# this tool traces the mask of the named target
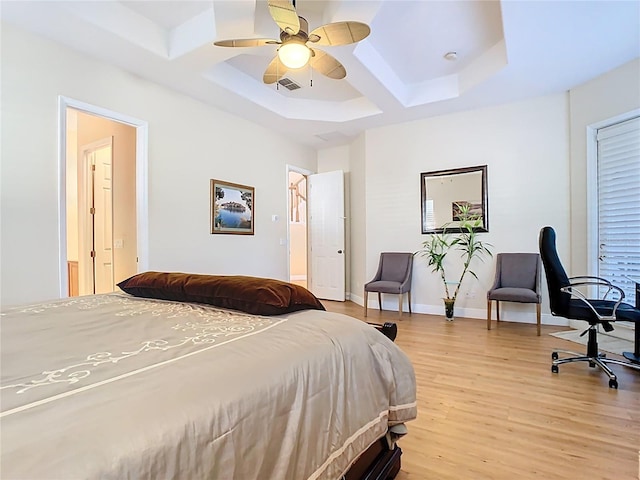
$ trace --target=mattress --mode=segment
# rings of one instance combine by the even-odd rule
[[[117,293],[74,298],[9,309],[1,314],[0,477],[4,479],[92,478],[113,479],[139,478],[168,479],[202,478],[219,479],[338,479],[356,458],[391,427],[416,417],[415,378],[410,361],[394,343],[365,323],[345,315],[317,310],[302,311],[280,316],[257,316],[200,304],[147,299]]]

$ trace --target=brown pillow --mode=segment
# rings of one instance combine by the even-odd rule
[[[139,297],[178,301],[202,303],[259,315],[276,315],[308,309],[325,310],[325,308],[313,294],[303,287],[278,280],[245,276],[217,276],[181,273],[145,272],[133,276],[119,283],[118,287],[127,293]]]

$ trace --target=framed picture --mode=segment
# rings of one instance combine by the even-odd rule
[[[235,234],[254,235],[254,188],[252,187],[211,179],[210,184],[211,222],[211,234]]]

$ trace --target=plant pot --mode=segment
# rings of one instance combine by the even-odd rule
[[[452,321],[454,318],[454,308],[455,300],[453,299],[444,299],[445,311],[445,316],[447,321]]]

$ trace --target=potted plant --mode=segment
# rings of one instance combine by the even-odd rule
[[[455,302],[462,282],[467,273],[478,279],[476,273],[470,269],[472,261],[475,257],[481,260],[486,256],[492,256],[490,249],[491,245],[479,239],[477,229],[482,226],[482,220],[480,216],[471,214],[467,204],[458,205],[460,212],[459,232],[451,233],[448,229],[450,224],[444,225],[442,234],[432,234],[429,240],[423,242],[423,249],[418,252],[427,259],[428,266],[432,267],[432,271],[439,274],[444,286],[445,295],[443,299],[445,306],[445,315],[448,320],[453,320]],[[447,280],[445,269],[445,259],[452,250],[459,251],[463,262],[463,268],[457,282]],[[453,288],[453,294],[450,293]]]

